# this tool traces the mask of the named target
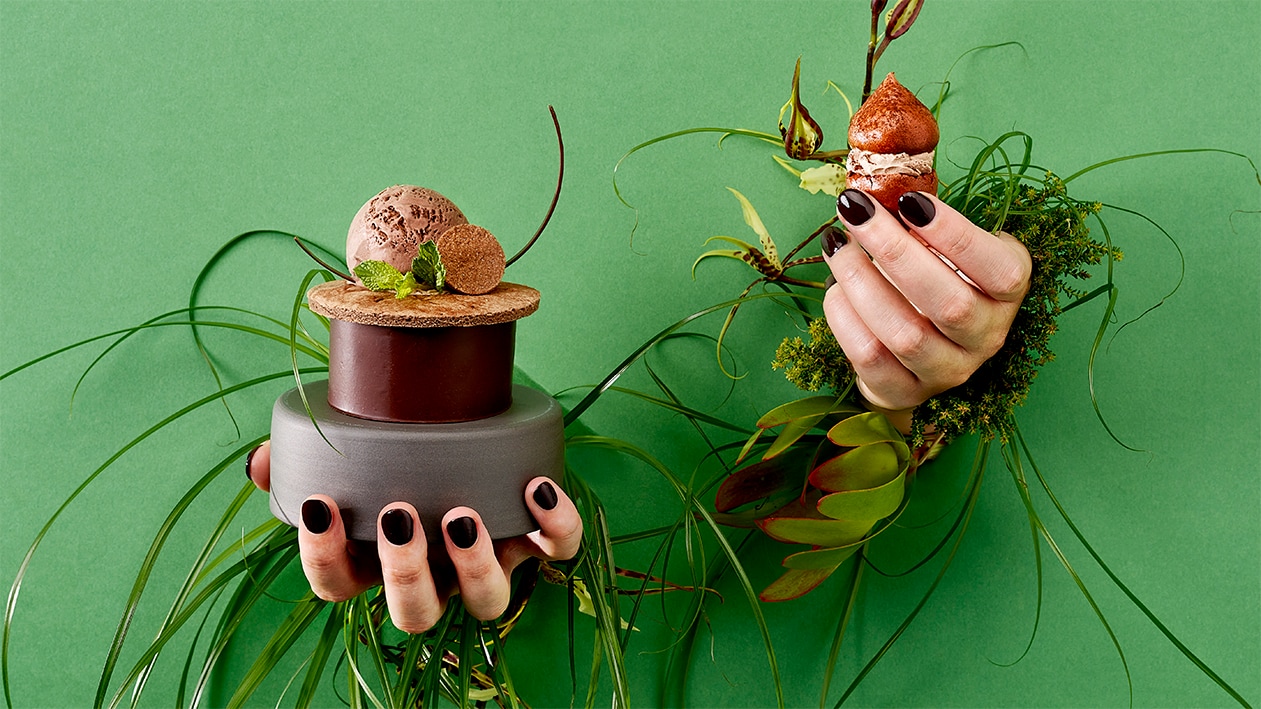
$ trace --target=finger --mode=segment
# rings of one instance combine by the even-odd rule
[[[437,624],[446,606],[438,594],[428,561],[427,542],[417,514],[413,506],[404,502],[395,502],[383,509],[378,518],[378,551],[386,600],[392,622],[398,629],[411,634],[423,633]]]
[[[507,607],[510,596],[510,588],[507,576],[496,557],[493,544],[478,514],[469,507],[457,507],[448,512],[443,521],[444,536],[447,550],[456,571],[460,593],[467,610],[475,617],[482,620],[491,620],[501,615]]]
[[[370,586],[374,580],[367,575],[349,552],[345,530],[339,510],[331,498],[321,495],[314,495],[303,502],[301,510],[301,523],[298,531],[299,553],[303,569],[314,593],[322,599],[330,601],[341,601],[351,598]]]
[[[1028,289],[1031,270],[1031,260],[1027,250],[1021,242],[1006,233],[995,235],[975,225],[958,212],[928,193],[910,192],[899,198],[899,208],[904,220],[918,237],[938,251],[992,299],[1004,302],[1020,302]]]
[[[246,457],[246,475],[262,492],[269,492],[270,484],[270,439],[254,448]]]
[[[902,364],[872,332],[854,310],[841,287],[833,285],[825,294],[823,306],[824,314],[833,333],[857,374],[860,391],[867,400],[880,407],[893,410],[908,408],[918,405],[925,397],[921,396],[923,387],[915,375]]]
[[[525,499],[528,508],[539,525],[539,530],[505,541],[501,546],[498,553],[501,566],[508,574],[526,558],[535,557],[553,561],[572,558],[578,551],[581,543],[583,527],[581,519],[573,503],[558,485],[546,477],[536,477],[528,483],[525,492]]]
[[[962,348],[944,335],[897,290],[858,246],[851,244],[838,248],[825,258],[849,306],[870,332],[880,343],[924,384],[942,389],[962,382],[954,380],[969,373],[957,372],[961,364],[974,359]],[[867,355],[879,358],[883,353],[871,352]]]
[[[881,271],[903,296],[941,332],[952,341],[969,350],[984,350],[990,345],[989,336],[1003,316],[994,306],[994,301],[964,279],[921,242],[876,201],[856,190],[846,190],[838,200],[838,214],[848,223],[850,233],[871,256]],[[955,211],[956,216],[971,228],[970,223]],[[928,211],[934,209],[931,202],[926,202]],[[977,229],[989,239],[988,232]],[[910,204],[920,203],[909,199]]]

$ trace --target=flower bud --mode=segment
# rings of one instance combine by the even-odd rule
[[[906,33],[917,17],[922,7],[923,0],[902,0],[889,14],[886,29],[886,35],[889,40],[895,39]]]
[[[823,140],[822,128],[813,120],[800,100],[799,91],[800,57],[794,72],[791,97],[781,110],[779,128],[784,141],[785,152],[791,158],[800,160],[806,159],[818,150]],[[789,112],[788,126],[784,124],[784,112]]]
[[[888,0],[872,0],[871,7],[872,12],[873,16],[874,16],[883,11],[887,5]]]

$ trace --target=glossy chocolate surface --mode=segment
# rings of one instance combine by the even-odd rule
[[[477,420],[504,413],[512,403],[512,372],[516,322],[462,327],[410,328],[358,324],[335,319],[330,320],[330,362],[328,404],[342,413],[369,420],[410,423],[446,423]]]

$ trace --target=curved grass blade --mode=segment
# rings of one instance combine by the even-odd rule
[[[326,436],[311,410],[309,401],[304,388],[297,358],[296,341],[296,335],[304,298],[308,287],[315,278],[322,276],[326,278],[325,283],[329,280],[324,272],[320,270],[311,270],[306,274],[299,287],[292,309],[289,330],[289,342],[293,374],[301,401],[310,421],[317,432],[328,446],[340,454],[340,452]]]
[[[1114,646],[1121,661],[1126,676],[1130,707],[1133,705],[1133,684],[1127,661],[1118,638],[1103,613],[1086,586],[1039,517],[1030,502],[1028,509],[1032,515],[1031,519],[1035,524],[1051,550],[1064,567],[1103,626]],[[1004,445],[1004,459],[1016,480],[1018,488],[1022,490],[1022,497],[1027,496],[1027,482],[1019,449],[1009,442]]]
[[[289,614],[276,630],[239,682],[227,705],[231,709],[244,706],[262,682],[269,675],[279,661],[291,648],[323,610],[327,602],[309,593],[307,597],[293,607]]]
[[[8,668],[9,648],[12,623],[23,580],[32,559],[43,539],[64,510],[102,473],[128,451],[174,421],[206,404],[214,402],[229,394],[289,375],[289,371],[266,375],[242,382],[202,398],[166,417],[123,446],[88,476],[60,505],[40,530],[23,558],[7,598],[3,626],[3,638],[0,644],[0,676],[3,680],[7,705],[12,706]]]
[[[1043,524],[1030,496],[1027,482],[1023,477],[1023,471],[1017,473],[1018,467],[1008,460],[1007,465],[1025,509],[1031,532],[1036,569],[1037,594],[1033,627],[1027,645],[1018,657],[1010,663],[1000,663],[990,660],[991,663],[1001,667],[1011,667],[1023,660],[1032,647],[1039,627],[1044,592],[1043,569],[1039,532]],[[1004,459],[1011,457],[1004,447]]]
[[[693,508],[698,516],[707,524],[737,577],[749,603],[763,640],[767,654],[775,690],[777,707],[784,707],[783,689],[776,657],[769,630],[755,590],[735,551],[719,526],[701,503],[677,478],[665,465],[645,450],[627,442],[600,436],[586,436],[570,439],[572,445],[584,445],[622,452],[640,460],[659,473],[669,482],[685,505]]]
[[[207,606],[206,612],[198,626],[188,650],[180,677],[180,681],[175,702],[176,707],[183,707],[189,673],[191,669],[199,641],[218,599],[222,594],[223,589],[220,590]],[[137,681],[137,685],[133,693],[132,708],[136,707],[142,690],[141,684],[143,676]]]
[[[659,136],[643,142],[633,147],[619,158],[612,171],[612,181],[614,193],[618,200],[626,207],[632,210],[635,216],[630,235],[631,243],[633,249],[633,240],[639,224],[639,210],[628,202],[623,196],[618,184],[618,172],[623,162],[636,152],[655,144],[683,136],[702,133],[717,133],[721,135],[719,145],[728,135],[737,135],[755,138],[776,146],[782,146],[782,139],[769,133],[754,130],[712,127],[699,127],[674,132]]]
[[[152,318],[136,328],[131,328],[99,354],[85,369],[74,385],[70,398],[70,405],[72,410],[79,389],[91,371],[112,351],[133,335],[150,325],[177,314],[188,313],[188,309],[179,309]],[[280,321],[257,312],[245,309],[228,306],[199,306],[196,310],[219,310],[240,313],[254,316],[269,322],[284,329],[286,325]],[[310,344],[319,347],[318,343],[308,336],[306,338]],[[194,325],[190,320],[189,325]]]
[[[963,520],[954,544],[937,575],[918,603],[892,635],[855,677],[834,706],[838,708],[842,705],[899,638],[927,603],[945,575],[960,545],[977,502],[984,474],[984,467],[979,467],[961,516]],[[982,447],[988,449],[990,442],[983,442]]]
[[[340,630],[342,613],[344,612],[344,602],[333,604],[325,624],[308,660],[307,672],[295,703],[296,709],[307,709],[314,700],[314,696]]]
[[[0,374],[1,381],[25,369],[69,351],[106,338],[132,333],[139,330],[160,327],[187,327],[193,325],[193,321],[172,321],[148,323],[93,336],[62,347],[28,361]],[[287,339],[273,333],[235,323],[208,321],[199,321],[195,324],[200,327],[213,327],[237,330],[287,344]],[[318,361],[326,361],[326,357],[320,357],[318,353],[304,347],[300,350]],[[165,314],[166,316],[186,312],[182,309]],[[218,306],[204,306],[208,308]]]
[[[1261,184],[1261,174],[1258,170],[1256,165],[1250,157],[1244,154],[1228,150],[1213,148],[1194,148],[1192,149],[1176,149],[1156,151],[1123,156],[1099,162],[1077,171],[1062,181],[1066,184],[1092,171],[1109,165],[1132,160],[1151,157],[1179,154],[1210,153],[1217,153],[1241,158],[1247,161],[1254,171],[1258,184]]]
[[[1073,534],[1104,573],[1170,642],[1203,673],[1243,707],[1250,707],[1249,703],[1233,688],[1173,634],[1145,604],[1120,580],[1089,543],[1084,535],[1072,520],[1065,509],[1054,495],[1035,461],[1019,427],[1015,426],[1016,438],[1029,461],[1032,470],[1052,503]]]
[[[1172,289],[1167,293],[1156,303],[1150,306],[1137,316],[1120,325],[1113,335],[1112,340],[1115,340],[1122,330],[1142,319],[1147,315],[1161,306],[1179,290],[1184,282],[1186,271],[1186,258],[1177,241],[1159,223],[1139,212],[1111,204],[1102,204],[1103,207],[1130,214],[1138,217],[1144,220],[1161,232],[1174,248],[1179,260],[1179,275]]]
[[[744,297],[710,306],[685,317],[664,329],[642,344],[595,387],[564,416],[564,426],[568,426],[578,419],[582,414],[637,361],[654,346],[684,326],[697,319],[740,303],[767,298],[777,298],[780,294],[767,293],[749,295]]]
[[[820,699],[820,709],[825,707],[833,675],[849,620],[857,603],[864,565],[864,552],[860,548],[854,560],[849,590],[842,614],[838,621],[837,629],[828,655]]]
[[[262,436],[231,453],[198,480],[173,507],[157,532],[138,572],[113,638],[98,683],[95,700],[97,707],[103,702],[108,690],[109,681],[126,638],[128,630],[158,558],[168,538],[183,515],[200,494],[231,464],[238,458],[266,440],[267,436]]]

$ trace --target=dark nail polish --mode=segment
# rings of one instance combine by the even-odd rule
[[[535,490],[533,494],[534,501],[544,510],[551,510],[555,508],[558,503],[558,497],[554,488],[550,482],[542,482]]]
[[[824,281],[824,290],[830,289],[834,285],[837,283],[835,276],[830,273]]]
[[[303,502],[301,509],[301,516],[304,527],[313,534],[322,534],[328,530],[331,525],[332,519],[331,511],[326,503],[318,499],[309,499]]]
[[[260,444],[256,446],[247,454],[245,462],[245,473],[248,479],[252,481],[251,466],[253,457],[264,444]]]
[[[829,226],[822,235],[822,244],[825,255],[831,257],[836,251],[847,243],[848,239],[842,230],[834,226]]]
[[[447,532],[453,543],[458,547],[462,549],[467,549],[471,547],[476,543],[478,535],[477,524],[473,518],[467,516],[454,519],[447,524]]]
[[[850,226],[860,226],[870,220],[875,215],[875,208],[870,198],[860,191],[852,189],[847,189],[838,197],[837,204],[838,215]]]
[[[936,212],[934,203],[921,192],[907,192],[898,199],[899,212],[904,219],[915,227],[923,227],[930,223],[935,217]]]
[[[395,508],[383,513],[381,520],[381,526],[383,534],[387,541],[396,546],[403,546],[412,540],[414,532],[413,518],[405,509]]]

